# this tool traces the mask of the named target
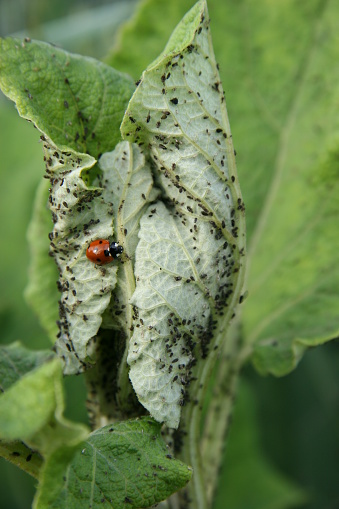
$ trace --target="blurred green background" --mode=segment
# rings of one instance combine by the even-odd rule
[[[250,366],[244,372],[234,419],[235,425],[231,432],[216,504],[217,509],[272,509],[300,507],[307,509],[339,509],[339,357],[338,344],[334,342],[308,353],[294,373],[282,379],[258,377]],[[18,339],[31,348],[50,348],[49,341],[24,299],[23,292],[26,286],[29,256],[26,234],[32,211],[35,192],[44,170],[38,132],[28,123],[19,118],[12,103],[0,95],[0,148],[1,162],[0,211],[1,215],[0,232],[1,257],[0,272],[0,310],[1,342],[5,344]],[[11,35],[41,39],[61,46],[65,49],[101,59],[107,55],[115,43],[118,26],[132,16],[137,4],[136,0],[99,1],[89,0],[0,0],[0,37]],[[0,509],[25,509],[30,507],[34,492],[34,480],[0,458]],[[258,457],[264,458],[261,469],[274,470],[286,481],[292,492],[299,487],[306,495],[286,497],[287,487],[278,497],[279,489],[272,487],[272,496],[253,498],[251,503],[233,494],[258,489],[258,479],[245,477],[254,469],[245,469],[251,459],[245,455],[255,449],[258,456],[251,456],[254,462]],[[81,377],[68,377],[65,382],[67,397],[67,417],[86,422],[85,393]],[[251,445],[244,451],[245,440],[251,440]],[[269,490],[267,483],[261,491]]]

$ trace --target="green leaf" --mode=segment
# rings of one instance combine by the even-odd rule
[[[50,351],[29,351],[19,343],[14,343],[9,346],[0,347],[0,370],[1,390],[5,391],[0,396],[0,455],[17,466],[36,478],[40,477],[43,460],[47,459],[51,453],[60,448],[74,447],[88,436],[88,429],[83,425],[70,422],[63,417],[64,403],[62,381],[62,367],[60,361]]]
[[[45,354],[28,352],[26,357],[24,350],[18,343],[9,349],[11,355],[7,356],[7,364],[4,368],[6,380],[10,379],[13,381],[19,375],[17,379],[0,397],[0,438],[9,441],[23,440],[30,446],[45,454],[57,448],[59,444],[76,443],[86,437],[87,431],[83,425],[76,425],[68,422],[62,417],[63,407],[62,374],[61,362],[57,359],[51,360],[35,368]],[[21,356],[21,366],[19,361],[13,362]],[[11,371],[15,371],[15,375],[11,375]],[[35,364],[31,363],[35,357]],[[22,368],[18,372],[18,366]],[[33,368],[28,372],[29,367]]]
[[[277,17],[273,26],[287,37],[291,29],[288,23],[292,18],[297,31],[304,34],[304,49],[293,56],[298,64],[298,74],[288,87],[289,103],[286,94],[282,98],[287,105],[277,135],[278,143],[272,165],[272,178],[252,240],[250,251],[252,261],[249,283],[250,298],[244,310],[244,330],[248,342],[255,344],[254,362],[260,372],[283,375],[294,369],[306,348],[318,345],[339,335],[338,311],[339,301],[339,270],[337,259],[339,244],[338,230],[339,196],[339,152],[337,90],[331,83],[337,83],[339,74],[337,64],[338,47],[337,32],[333,21],[339,14],[339,5],[319,2],[310,10],[307,25],[303,17],[304,8],[284,12],[282,7],[270,6],[267,15],[274,12]],[[279,47],[273,33],[269,33],[270,50],[278,54]],[[275,86],[282,90],[284,79],[274,79]],[[275,100],[270,93],[266,98],[269,108]],[[284,47],[276,61],[280,61],[287,51]],[[260,76],[260,85],[267,74],[266,67]],[[252,37],[257,36],[257,28],[254,22],[255,29]]]
[[[35,351],[29,350],[19,342],[16,342],[9,345],[0,346],[0,391],[4,392],[10,388],[14,384],[31,371],[53,358],[54,354],[49,350]]]
[[[247,227],[250,257],[248,280],[249,297],[243,312],[244,332],[247,342],[255,346],[254,360],[257,368],[264,373],[285,374],[295,367],[306,349],[338,336],[338,285],[339,279],[337,257],[339,238],[337,234],[338,200],[338,120],[336,100],[338,78],[336,20],[339,14],[337,4],[314,0],[307,2],[269,2],[265,0],[237,2],[209,0],[214,47],[220,67],[221,77],[227,91],[228,106],[237,153],[237,162],[247,214]],[[150,0],[143,3],[136,18],[122,32],[119,48],[110,59],[111,63],[132,74],[156,55],[156,47],[164,45],[170,29],[180,18],[191,4],[190,0],[175,0],[166,3]]]
[[[190,467],[173,458],[170,454],[161,436],[160,425],[148,418],[123,422],[117,424],[106,426],[92,433],[74,455],[74,450],[56,451],[49,459],[42,473],[42,483],[34,504],[34,509],[53,508],[89,508],[112,508],[116,509],[128,507],[139,509],[149,507],[167,498],[173,493],[183,487],[190,480],[192,473]]]
[[[243,382],[240,387],[226,453],[223,468],[221,472],[216,499],[213,505],[214,509],[223,509],[227,507],[234,509],[286,509],[304,506],[307,497],[305,493],[277,470],[268,461],[261,450],[253,395],[249,385]]]
[[[176,29],[165,51],[143,74],[139,85],[129,104],[121,128],[124,137],[149,147],[157,172],[158,183],[169,202],[166,208],[161,202],[150,207],[142,219],[137,249],[135,270],[137,285],[131,302],[138,308],[135,330],[131,339],[128,361],[131,366],[130,378],[140,401],[151,413],[154,418],[174,428],[178,427],[181,408],[195,359],[207,357],[212,335],[212,319],[228,324],[240,296],[243,280],[242,259],[245,249],[244,210],[236,173],[232,140],[222,88],[211,44],[208,15],[205,2],[198,2]],[[216,336],[217,348],[224,338]]]
[[[33,450],[20,441],[7,442],[0,439],[0,456],[14,465],[18,467],[36,479],[38,479],[40,474],[43,461],[42,456],[38,452]]]
[[[27,301],[32,307],[52,342],[54,343],[58,332],[57,321],[59,317],[58,312],[58,303],[60,295],[57,289],[58,272],[54,262],[49,256],[49,243],[48,235],[52,228],[52,220],[50,212],[47,205],[49,184],[46,180],[42,180],[39,185],[36,193],[32,219],[29,226],[27,235],[30,248],[29,282],[25,290],[25,297]]]
[[[93,240],[110,238],[113,233],[113,217],[112,204],[106,202],[102,195],[102,189],[87,187],[80,175],[83,171],[92,167],[96,161],[90,156],[70,151],[61,151],[52,143],[43,137],[47,174],[51,183],[49,203],[53,218],[54,226],[53,231],[50,235],[52,251],[60,273],[59,288],[62,293],[60,301],[60,336],[56,344],[57,353],[65,362],[65,374],[72,374],[83,370],[94,355],[94,344],[92,340],[100,327],[102,319],[101,315],[108,306],[116,282],[117,265],[108,265],[99,268],[86,258],[86,249]]]
[[[104,152],[113,149],[120,139],[119,126],[129,99],[134,89],[134,85],[129,77],[92,58],[71,54],[43,42],[13,39],[0,39],[0,86],[5,95],[15,102],[20,115],[30,120],[62,150],[67,147],[82,153],[89,153],[95,157]]]

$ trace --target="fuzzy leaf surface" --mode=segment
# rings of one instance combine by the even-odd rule
[[[69,449],[69,454],[60,455],[60,450],[51,456],[42,474],[42,483],[34,505],[35,509],[52,508],[76,509],[97,508],[118,509],[128,507],[139,509],[149,507],[167,498],[173,493],[183,487],[190,479],[192,472],[189,467],[171,456],[161,436],[160,426],[149,418],[143,418],[139,420],[122,422],[101,428],[91,434],[75,453]]]
[[[208,15],[205,2],[198,2],[177,27],[163,53],[143,74],[139,85],[129,104],[121,129],[125,138],[148,146],[157,172],[157,182],[171,205],[159,203],[150,207],[142,219],[137,249],[135,270],[137,285],[132,300],[138,311],[135,330],[131,339],[128,361],[131,366],[130,377],[139,399],[155,419],[175,428],[179,425],[181,407],[184,402],[185,386],[189,384],[190,370],[196,359],[207,357],[212,336],[212,319],[225,315],[225,322],[233,315],[242,287],[242,258],[245,248],[244,210],[236,173],[232,140],[222,88],[211,44]]]
[[[99,154],[113,149],[120,139],[119,126],[129,99],[134,89],[134,84],[129,77],[94,59],[69,53],[43,42],[7,38],[0,40],[0,86],[5,95],[15,102],[20,115],[32,122],[62,150],[67,147],[81,153],[88,153],[97,158]]]
[[[0,440],[0,456],[14,465],[23,470],[33,477],[37,479],[39,478],[43,460],[41,455],[37,451],[32,449],[27,446],[21,441],[10,441]]]
[[[116,223],[115,230],[115,237],[117,241],[124,249],[124,263],[119,267],[118,278],[118,285],[115,292],[115,298],[105,316],[104,327],[120,328],[127,332],[132,323],[128,316],[131,307],[125,304],[130,301],[135,285],[132,263],[135,259],[135,252],[138,241],[138,236],[140,219],[145,212],[150,202],[155,200],[158,192],[153,186],[153,179],[150,166],[146,163],[144,155],[138,145],[127,142],[121,142],[113,152],[103,154],[99,161],[99,166],[103,173],[103,178],[98,180],[98,184],[103,190],[103,197],[107,203],[112,202],[112,207]]]
[[[102,314],[108,305],[117,280],[117,266],[112,264],[99,267],[88,260],[86,256],[86,249],[93,240],[111,238],[113,234],[113,209],[103,198],[101,189],[86,186],[80,175],[83,171],[92,167],[96,161],[91,156],[70,151],[61,151],[51,142],[44,137],[44,149],[46,164],[46,171],[51,183],[49,204],[55,225],[51,234],[51,249],[60,273],[59,288],[62,293],[60,304],[60,336],[56,344],[57,353],[65,361],[65,374],[76,373],[84,369],[94,354],[93,340],[101,324]]]
[[[118,400],[119,408],[130,412],[132,408],[137,402],[128,374],[129,369],[126,361],[129,342],[133,325],[133,309],[130,301],[135,289],[134,263],[136,246],[138,242],[139,223],[141,218],[148,206],[156,197],[159,191],[153,187],[153,179],[150,166],[141,150],[137,145],[126,141],[118,144],[114,151],[103,154],[98,163],[103,173],[94,183],[102,189],[102,196],[105,202],[111,207],[114,218],[115,230],[114,239],[124,249],[119,261],[115,262],[117,267],[117,283],[109,305],[103,315],[101,329],[111,329],[103,333],[102,338],[96,343],[96,367],[88,375],[91,379],[91,384],[96,396],[97,405],[100,400],[101,410],[113,418],[114,408],[106,402]]]

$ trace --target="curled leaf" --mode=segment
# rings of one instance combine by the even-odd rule
[[[114,151],[103,154],[99,161],[99,166],[104,174],[97,182],[103,190],[103,197],[107,204],[111,203],[116,227],[116,239],[123,248],[125,256],[118,274],[118,283],[115,293],[115,297],[105,314],[104,327],[122,330],[127,333],[131,325],[130,320],[125,318],[131,311],[130,306],[125,304],[129,302],[135,287],[133,265],[138,237],[140,219],[145,212],[149,203],[155,199],[159,192],[153,186],[153,178],[150,166],[145,160],[144,154],[137,145],[126,142],[120,142]]]
[[[128,360],[131,366],[130,377],[139,399],[155,418],[171,427],[177,427],[180,419],[180,408],[185,402],[187,388],[192,377],[192,368],[198,360],[208,357],[215,321],[229,321],[239,300],[243,282],[243,258],[245,251],[244,207],[237,179],[233,146],[222,87],[212,48],[206,4],[203,0],[195,5],[178,26],[161,56],[144,72],[139,85],[129,104],[121,129],[124,137],[148,146],[157,171],[157,181],[163,192],[166,206],[160,203],[149,209],[141,221],[140,240],[136,252],[136,290],[131,301],[136,305],[135,329],[131,341]],[[221,337],[213,339],[219,344]]]
[[[5,95],[15,102],[20,115],[32,122],[61,149],[70,148],[81,153],[88,153],[97,158],[100,154],[113,148],[120,141],[119,125],[130,96],[134,90],[134,84],[130,77],[92,58],[69,53],[45,42],[8,38],[0,40],[0,86]]]
[[[56,348],[58,355],[62,357],[65,363],[65,374],[72,374],[83,370],[94,354],[93,341],[102,321],[101,315],[109,304],[111,293],[116,284],[117,265],[109,265],[98,267],[86,258],[86,249],[92,240],[103,238],[110,238],[113,233],[113,212],[102,196],[102,190],[87,187],[80,175],[83,171],[92,167],[96,161],[91,156],[70,151],[61,151],[45,138],[43,139],[47,171],[51,184],[49,205],[52,212],[54,227],[50,235],[51,241],[51,249],[60,273],[59,288],[62,293],[60,304],[60,336],[57,341]]]

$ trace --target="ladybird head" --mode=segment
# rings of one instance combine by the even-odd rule
[[[110,245],[110,253],[112,257],[118,257],[123,251],[123,247],[121,246],[117,243],[116,242],[112,242]]]

